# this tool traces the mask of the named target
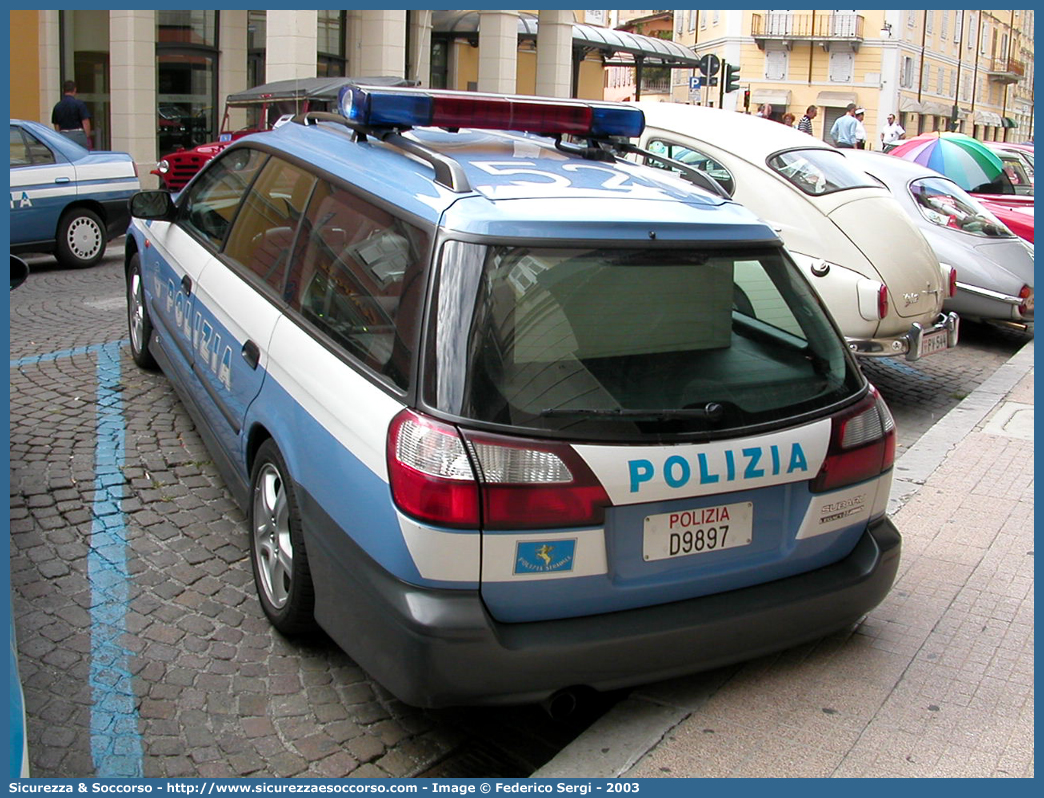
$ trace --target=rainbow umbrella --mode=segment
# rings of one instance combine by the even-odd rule
[[[889,154],[913,161],[943,174],[968,191],[997,178],[1004,171],[1001,159],[983,143],[963,133],[940,131],[920,135],[904,142],[891,150]]]

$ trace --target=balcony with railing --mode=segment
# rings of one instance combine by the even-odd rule
[[[797,14],[786,12],[769,12],[752,15],[751,35],[762,50],[768,42],[781,42],[789,49],[797,42],[819,43],[827,50],[832,43],[844,42],[856,49],[863,40],[864,17],[858,14],[825,12],[821,13]]]
[[[1012,58],[993,58],[983,66],[990,80],[1002,84],[1012,84],[1017,83],[1025,77],[1025,62]]]

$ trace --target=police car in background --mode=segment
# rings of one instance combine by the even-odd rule
[[[174,201],[166,191],[144,192],[133,198],[126,264],[131,349],[139,366],[162,366],[194,416],[231,490],[248,514],[251,558],[261,606],[276,628],[291,635],[319,626],[404,702],[424,706],[566,700],[577,686],[613,689],[722,665],[809,640],[857,621],[886,595],[896,575],[901,537],[885,514],[895,448],[895,424],[876,390],[866,382],[820,301],[771,229],[739,205],[666,172],[615,158],[606,148],[641,134],[643,112],[618,104],[353,86],[340,97],[341,114],[307,113],[271,132],[241,138],[205,166]]]
[[[10,243],[12,252],[53,252],[62,265],[68,267],[90,267],[102,258],[108,241],[126,232],[129,221],[127,201],[140,187],[135,164],[130,155],[122,152],[90,151],[40,123],[12,119],[10,164]]]

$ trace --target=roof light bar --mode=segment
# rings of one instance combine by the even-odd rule
[[[412,89],[380,89],[346,86],[339,93],[338,108],[349,121],[375,128],[399,128],[428,126],[451,128],[473,128],[520,131],[546,135],[567,134],[585,137],[603,138],[610,136],[639,137],[644,128],[644,114],[640,109],[620,104],[579,101],[571,101],[466,92],[429,91]]]

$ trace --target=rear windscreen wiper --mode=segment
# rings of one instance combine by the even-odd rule
[[[698,418],[719,421],[725,413],[725,407],[717,402],[708,402],[704,406],[667,409],[637,409],[609,408],[605,409],[591,408],[549,408],[540,412],[540,417],[589,417],[601,420],[650,421]]]

